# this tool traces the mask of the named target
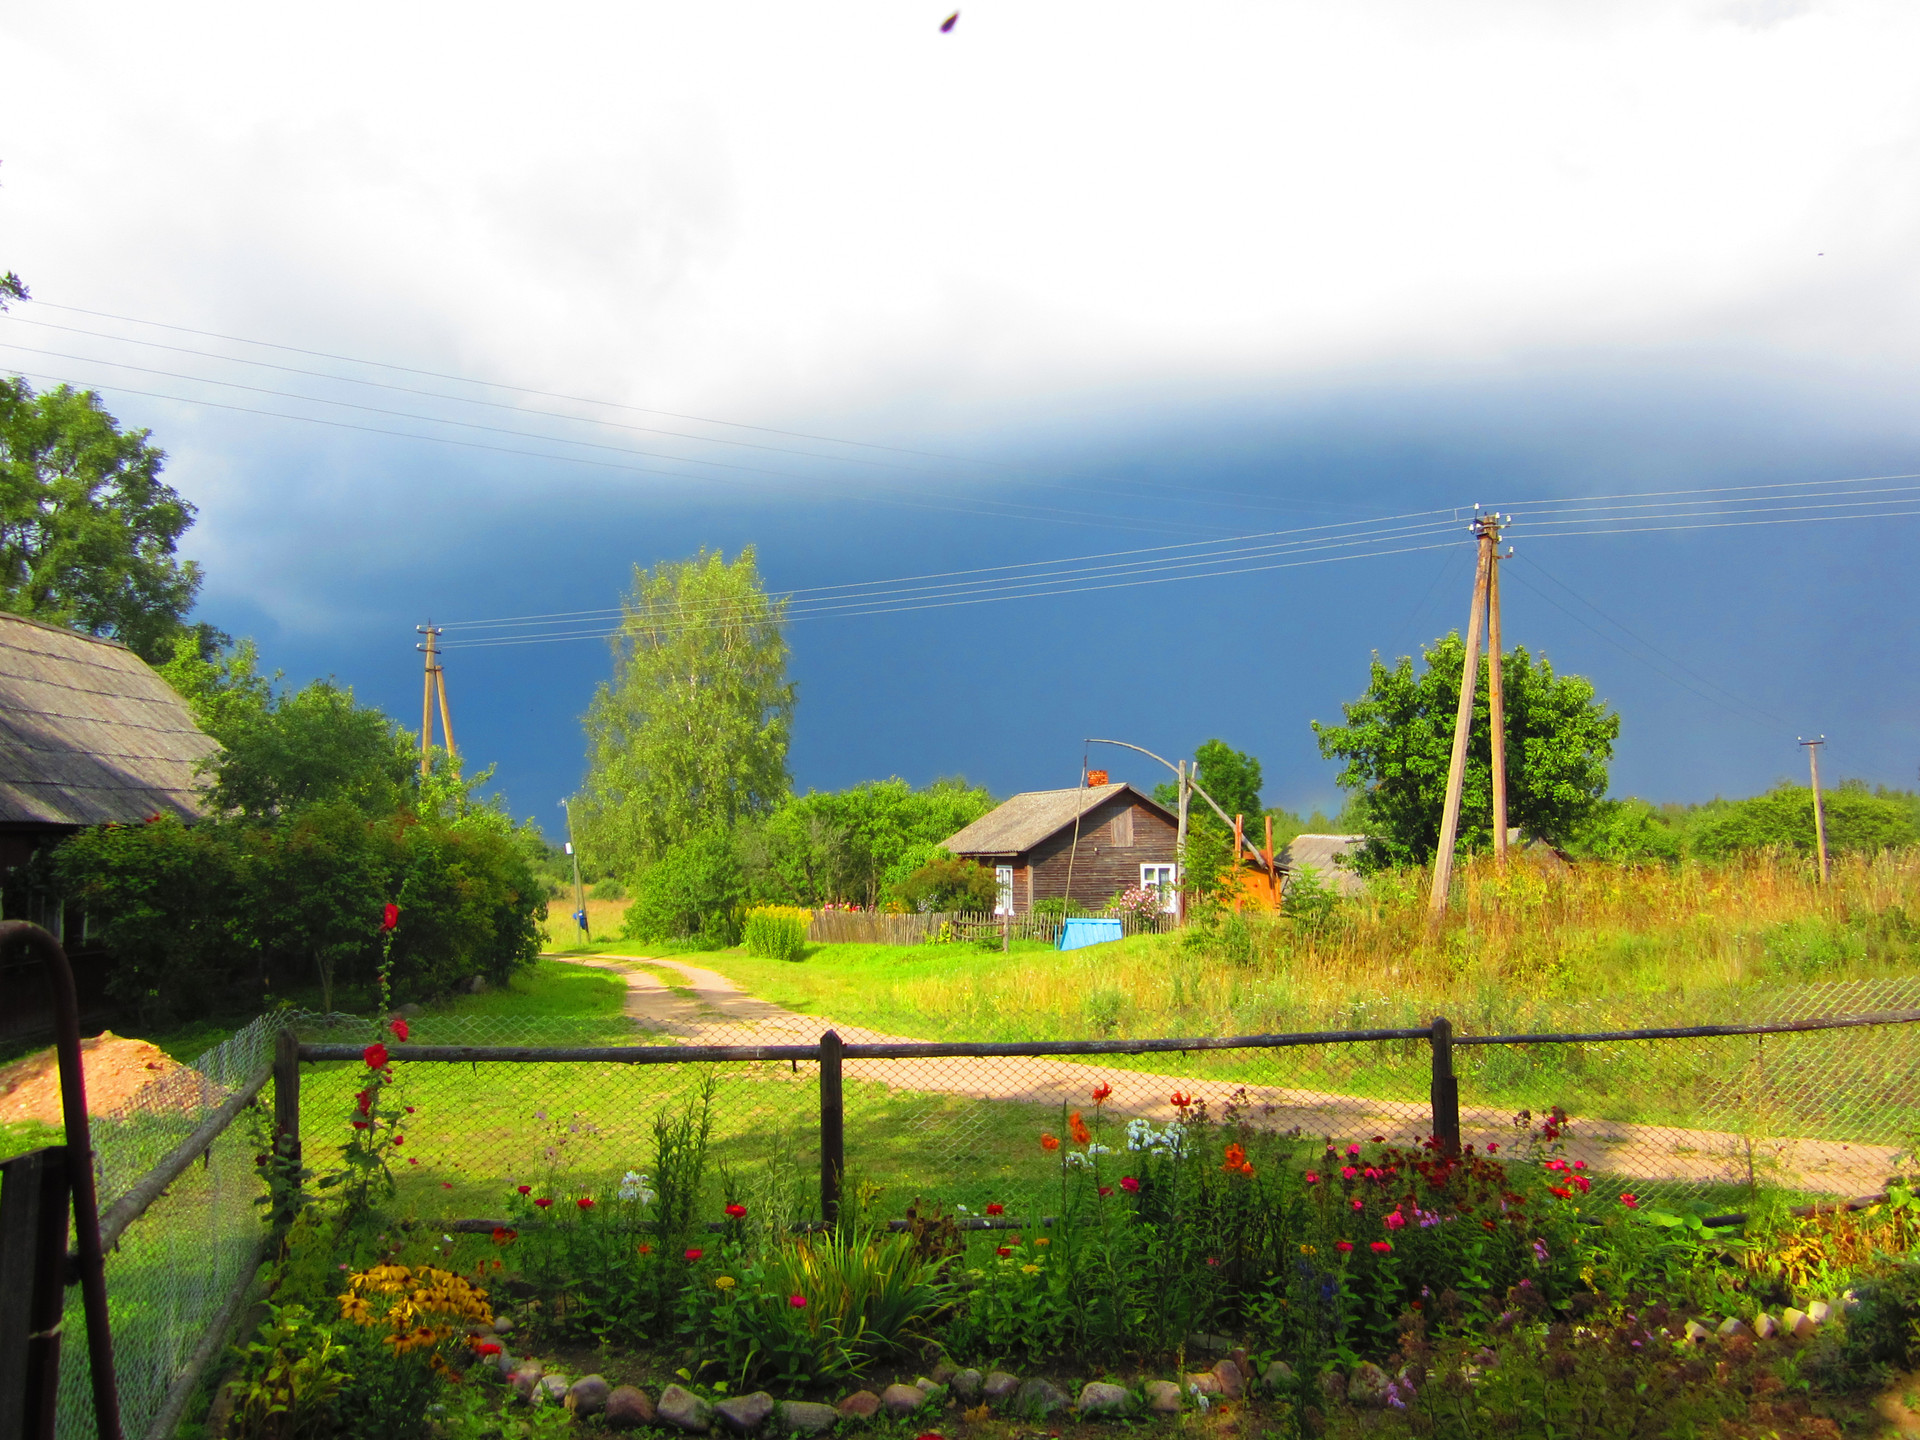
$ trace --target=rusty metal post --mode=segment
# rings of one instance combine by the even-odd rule
[[[1444,1017],[1436,1017],[1431,1026],[1432,1076],[1430,1094],[1432,1132],[1446,1154],[1457,1154],[1461,1147],[1458,1080],[1452,1069],[1452,1031],[1450,1021]]]
[[[0,1436],[19,1436],[26,1440],[53,1440],[55,1431],[60,1345],[66,1273],[69,1186],[65,1147],[54,1146],[17,1156],[0,1164],[0,1312]]]
[[[25,921],[0,921],[0,955],[22,947],[34,954],[46,968],[53,1005],[69,1179],[80,1284],[86,1322],[91,1383],[99,1440],[122,1440],[122,1436],[99,1224],[97,1191],[81,1054],[77,998],[70,964],[62,945],[47,930]]]
[[[844,1165],[844,1115],[842,1073],[842,1042],[836,1031],[828,1030],[819,1041],[820,1089],[821,1219],[829,1228],[837,1227],[840,1219]]]

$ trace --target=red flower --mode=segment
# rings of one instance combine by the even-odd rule
[[[546,1197],[535,1198],[533,1202],[537,1207],[544,1209],[550,1207],[553,1203],[551,1198]]]
[[[1489,1142],[1486,1147],[1487,1153],[1491,1154],[1498,1153],[1500,1147],[1498,1142]]]
[[[1304,1176],[1305,1182],[1309,1185],[1315,1185],[1320,1183],[1320,1177],[1318,1173],[1314,1171],[1307,1171]]]
[[[1571,1175],[1568,1182],[1583,1194],[1590,1192],[1591,1186],[1591,1180],[1583,1175]]]
[[[529,1195],[531,1189],[530,1185],[523,1184],[516,1187],[519,1194],[524,1195]]]
[[[1390,1241],[1381,1240],[1372,1242],[1370,1246],[1371,1250],[1380,1254],[1390,1253],[1394,1247]]]
[[[408,1163],[411,1165],[417,1166],[419,1162],[417,1158],[409,1158]]]
[[[636,1247],[636,1252],[642,1256],[650,1254],[652,1249],[651,1245],[642,1241]]]
[[[390,1023],[389,1029],[396,1038],[403,1042],[408,1040],[410,1031],[407,1020],[403,1017],[395,1017]]]
[[[1336,1250],[1342,1254],[1349,1254],[1354,1248],[1352,1241],[1341,1240],[1336,1243]]]
[[[383,1043],[376,1042],[366,1047],[363,1053],[363,1060],[368,1068],[376,1071],[384,1069],[389,1064],[389,1054]]]
[[[1044,1151],[1051,1152],[1058,1150],[1060,1145],[1060,1140],[1051,1134],[1045,1133],[1040,1137],[1040,1145]]]
[[[383,911],[381,928],[383,932],[391,932],[397,925],[400,913],[397,904],[389,903],[383,907]]]
[[[584,1211],[593,1208],[596,1203],[592,1197],[586,1196],[582,1196],[577,1199],[576,1204],[578,1208]]]
[[[1182,1092],[1174,1092],[1170,1097],[1170,1103],[1177,1109],[1185,1109],[1190,1107],[1193,1103],[1190,1097]]]
[[[355,1095],[358,1108],[360,1114],[365,1115],[369,1113],[373,1097],[372,1090],[362,1090]]]
[[[1101,1198],[1108,1198],[1113,1192],[1112,1187],[1104,1186],[1098,1186],[1098,1196]]]
[[[985,1208],[985,1214],[988,1216],[999,1216],[1005,1214],[1005,1208],[1003,1204],[999,1203],[990,1203]]]
[[[1573,1192],[1571,1188],[1559,1186],[1548,1187],[1549,1193],[1561,1199],[1570,1199]]]
[[[1209,1256],[1206,1260],[1206,1264],[1211,1267],[1217,1267],[1220,1263],[1218,1258]]]
[[[1636,1195],[1630,1192],[1620,1194],[1619,1200],[1621,1204],[1630,1209],[1637,1209],[1640,1205],[1640,1201]]]
[[[454,1188],[451,1182],[442,1181],[441,1183],[443,1188],[451,1190]]]
[[[747,1213],[745,1206],[737,1204],[728,1204],[725,1208],[725,1214],[731,1218],[737,1219],[744,1218]]]
[[[684,1253],[684,1257],[688,1262],[697,1261],[702,1258],[703,1252],[700,1248],[689,1248]]]
[[[1013,1252],[1011,1248],[1007,1247],[998,1247],[996,1251],[997,1256],[1001,1258],[1009,1258]]]
[[[1355,1211],[1361,1211],[1364,1207],[1364,1201],[1356,1196],[1351,1203],[1351,1208]]]
[[[368,1122],[364,1120],[356,1119],[351,1122],[352,1128],[359,1130],[365,1130],[369,1128]]]
[[[1112,1093],[1112,1088],[1110,1084],[1104,1082],[1092,1090],[1091,1095],[1096,1105],[1105,1101]]]
[[[792,1308],[799,1309],[804,1309],[807,1305],[807,1300],[805,1296],[800,1294],[792,1294],[789,1299],[789,1303]]]
[[[1122,1177],[1119,1183],[1121,1188],[1130,1193],[1137,1193],[1140,1189],[1140,1181],[1134,1177]]]
[[[1484,1219],[1480,1222],[1483,1229],[1491,1233],[1496,1231],[1497,1227],[1494,1221],[1488,1219]]]
[[[503,1227],[495,1227],[492,1233],[493,1244],[504,1246],[517,1238],[517,1232],[511,1228]]]
[[[392,1137],[392,1146],[398,1147],[402,1145],[404,1141],[404,1136],[397,1134]]]
[[[493,1356],[502,1353],[502,1348],[497,1342],[487,1341],[480,1341],[475,1343],[474,1348],[475,1352],[484,1357]]]

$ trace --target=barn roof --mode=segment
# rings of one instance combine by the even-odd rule
[[[1123,782],[1097,786],[1017,794],[944,842],[944,848],[957,855],[1013,854],[1027,851],[1123,791],[1131,794],[1136,800],[1166,815],[1170,822],[1174,817],[1149,797]]]
[[[1368,839],[1365,835],[1345,834],[1302,834],[1294,837],[1277,858],[1282,869],[1288,871],[1308,866],[1312,867],[1321,881],[1339,893],[1352,894],[1364,888],[1361,877],[1343,862]]]
[[[195,764],[218,747],[197,726],[184,700],[145,662],[119,644],[19,616],[0,614],[0,824],[74,826],[143,819],[160,812],[194,819],[200,815]]]

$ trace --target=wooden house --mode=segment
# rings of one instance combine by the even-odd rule
[[[1125,782],[1074,789],[1019,793],[944,842],[946,850],[995,868],[1000,894],[996,914],[1026,914],[1039,900],[1064,897],[1087,909],[1099,909],[1117,893],[1133,887],[1163,886],[1171,912],[1176,871],[1177,816]]]
[[[201,817],[196,765],[218,747],[198,726],[183,699],[142,659],[117,643],[23,617],[0,613],[0,900],[6,918],[26,918],[61,936],[73,959],[83,1007],[99,1000],[103,957],[90,951],[84,913],[34,880],[24,868],[36,853],[87,826],[170,815],[189,820]],[[0,1032],[40,1028],[47,1020],[38,964],[0,970]]]

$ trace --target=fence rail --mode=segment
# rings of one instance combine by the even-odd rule
[[[912,945],[940,942],[985,943],[1003,939],[1038,940],[1048,944],[1058,943],[1062,922],[1060,917],[1029,913],[1007,916],[970,912],[936,912],[921,914],[894,914],[866,911],[823,910],[815,913],[807,934],[811,943],[842,943]],[[1175,927],[1172,916],[1150,917],[1145,920],[1125,915],[1122,919],[1123,934],[1164,933]]]

